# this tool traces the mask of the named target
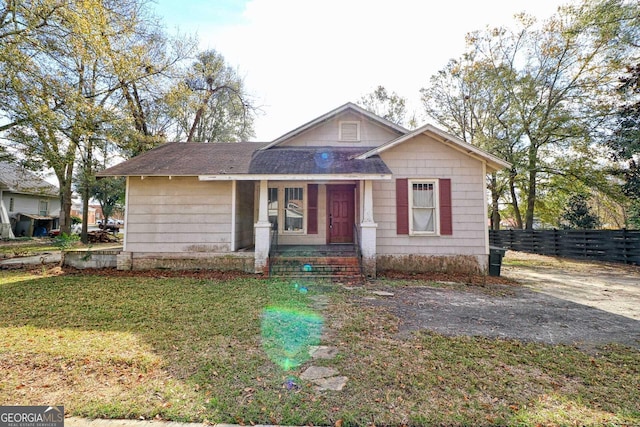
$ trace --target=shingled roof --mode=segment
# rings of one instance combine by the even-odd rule
[[[96,175],[104,177],[109,176],[187,176],[233,174],[247,174],[254,151],[266,145],[262,143],[245,142],[233,143],[189,143],[173,142],[167,143],[124,162],[100,172]]]
[[[249,173],[254,174],[302,174],[306,175],[323,174],[392,174],[385,163],[377,155],[364,159],[354,159],[353,157],[369,150],[374,147],[360,147],[354,148],[348,147],[273,147],[269,149],[256,152],[250,164]]]
[[[22,194],[51,197],[59,197],[59,188],[52,184],[39,177],[34,173],[15,164],[6,162],[0,162],[0,189],[18,194]]]
[[[392,174],[389,169],[379,156],[372,156],[365,159],[355,159],[354,157],[374,148],[372,147],[275,147],[264,150],[259,150],[266,144],[243,142],[241,143],[168,143],[98,173],[98,176],[189,176],[216,175],[253,175],[286,174],[290,175],[339,174]]]

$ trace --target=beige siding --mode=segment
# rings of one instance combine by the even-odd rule
[[[346,113],[332,119],[305,132],[279,145],[282,146],[340,146],[344,147],[353,146],[377,146],[397,138],[399,135],[388,129],[365,119],[358,115],[350,113]],[[342,121],[360,121],[360,142],[343,142],[339,141],[339,123]]]
[[[253,244],[254,228],[254,220],[253,216],[254,208],[254,182],[242,181],[236,182],[236,202],[235,225],[235,250],[248,247]]]
[[[230,251],[231,233],[231,182],[201,182],[195,177],[147,177],[142,180],[138,177],[129,177],[128,204],[126,234],[126,251],[131,252],[226,252]]]
[[[377,234],[377,255],[476,255],[482,264],[486,253],[486,238],[487,216],[485,208],[485,178],[481,162],[431,139],[423,134],[380,154],[382,158],[392,171],[395,179],[388,181],[375,181],[373,186],[374,194],[374,219],[378,223]],[[395,178],[451,179],[452,195],[453,236],[420,236],[400,235],[396,234],[396,201]]]
[[[318,234],[296,234],[283,232],[278,237],[278,243],[284,245],[322,245],[326,244],[326,230],[327,224],[326,201],[326,185],[320,184],[318,187],[318,208],[317,212],[318,216]],[[305,192],[305,224],[308,221],[308,215],[307,202],[308,192]],[[308,228],[305,226],[305,230]]]

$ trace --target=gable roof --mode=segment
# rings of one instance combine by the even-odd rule
[[[54,198],[59,197],[59,189],[54,185],[37,176],[36,174],[16,164],[7,162],[0,162],[0,189],[14,193]]]
[[[403,127],[376,115],[364,109],[353,103],[349,102],[341,106],[281,136],[262,148],[264,150],[278,145],[283,142],[300,134],[320,124],[346,112],[351,112],[358,114],[371,121],[376,123],[381,126],[387,128],[400,135],[408,133],[410,131]]]
[[[186,176],[236,174],[247,173],[254,151],[264,145],[264,143],[247,142],[229,143],[192,143],[172,142],[164,144],[124,162],[100,172],[96,175],[101,177],[112,176]]]
[[[485,162],[489,171],[497,171],[501,169],[510,167],[512,165],[506,161],[462,140],[461,139],[438,128],[430,124],[427,124],[394,140],[388,142],[357,156],[356,159],[364,159],[372,156],[376,156],[385,151],[417,136],[421,134],[425,134],[450,147],[467,155],[478,159]]]

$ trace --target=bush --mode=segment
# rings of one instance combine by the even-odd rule
[[[58,247],[62,250],[68,249],[72,247],[78,242],[80,241],[80,236],[73,234],[69,235],[65,233],[63,233],[53,239],[53,244]]]

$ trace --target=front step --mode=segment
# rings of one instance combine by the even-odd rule
[[[356,256],[317,256],[313,257],[303,256],[276,256],[270,259],[270,276],[275,277],[306,278],[327,278],[331,279],[352,278],[362,278],[359,260]]]

